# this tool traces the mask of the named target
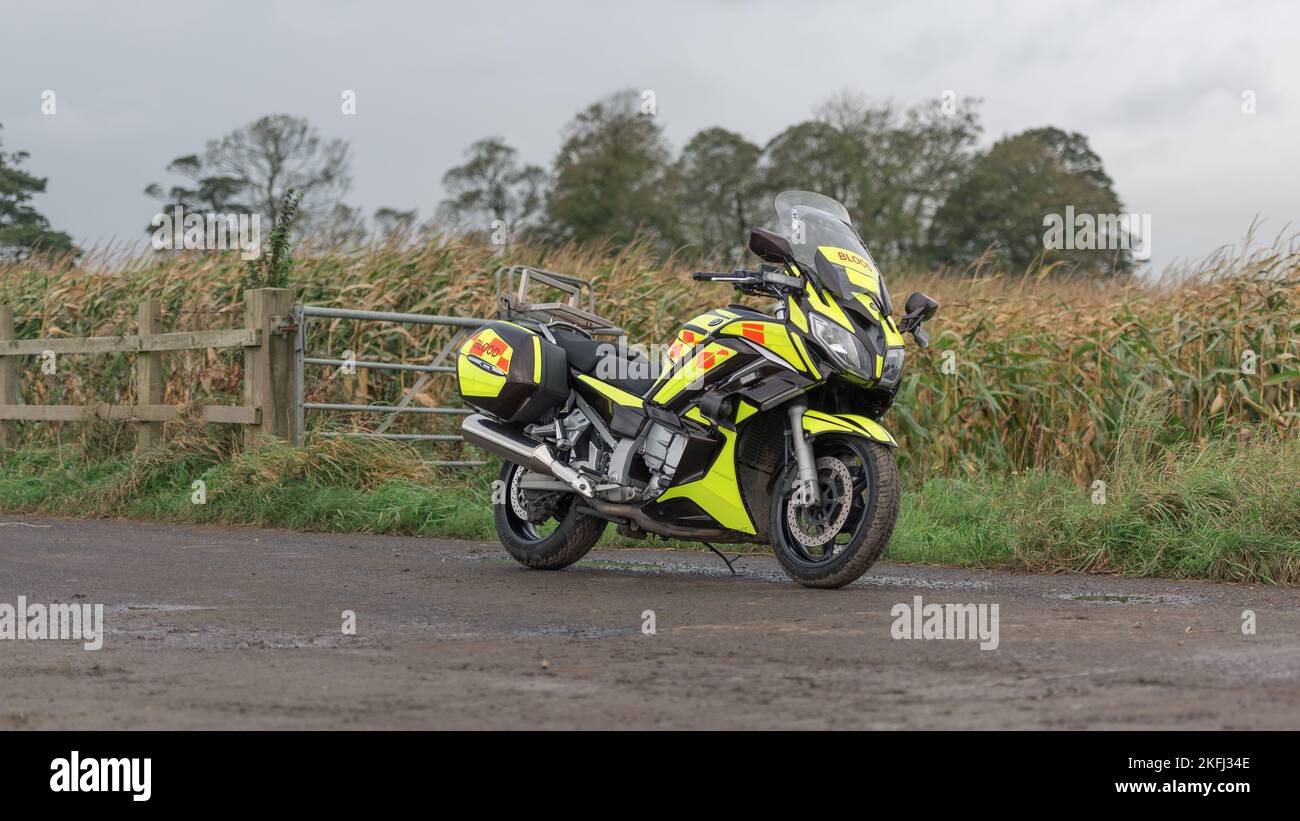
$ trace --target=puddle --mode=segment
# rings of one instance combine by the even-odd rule
[[[584,559],[575,564],[579,567],[589,567],[603,569],[660,572],[666,569],[666,565],[652,562],[596,559]]]
[[[127,603],[125,604],[113,604],[105,606],[105,612],[176,612],[212,610],[216,608],[204,606],[163,603]]]
[[[671,561],[647,561],[604,559],[583,559],[573,565],[576,569],[613,571],[637,574],[678,575],[712,578],[733,578],[732,574],[719,559],[714,564]],[[993,586],[991,582],[966,580],[948,580],[878,575],[869,574],[849,585],[931,590],[990,590]],[[734,578],[790,584],[791,580],[786,574],[778,569],[747,563],[749,556],[741,555],[734,564],[738,574]],[[510,566],[519,566],[512,559],[498,555],[482,555],[460,554],[457,558],[480,562]]]
[[[104,629],[110,646],[119,646],[124,642],[149,642],[168,649],[203,650],[265,650],[358,649],[382,646],[382,642],[362,636],[324,635],[305,635],[267,629],[237,629],[220,630],[179,628],[174,626],[135,628],[110,624]]]
[[[638,634],[639,629],[633,626],[621,627],[579,626],[575,627],[532,628],[512,631],[512,636],[522,638],[558,638],[599,639],[620,637]]]
[[[1048,598],[1054,598],[1088,604],[1168,605],[1191,605],[1197,600],[1192,597],[1180,595],[1166,594],[1139,594],[1095,592],[1065,593],[1049,594]]]
[[[956,589],[963,590],[989,590],[993,587],[992,583],[983,581],[927,579],[912,577],[883,576],[874,576],[869,573],[853,584],[857,585],[942,590]]]
[[[717,567],[674,562],[657,562],[624,560],[584,559],[574,564],[573,568],[588,570],[605,570],[634,573],[645,573],[657,575],[732,576],[720,560]],[[461,554],[456,558],[486,563],[518,567],[518,563],[508,557]],[[752,578],[766,578],[775,575],[744,568],[743,560],[736,562],[736,567],[741,576],[748,576]]]

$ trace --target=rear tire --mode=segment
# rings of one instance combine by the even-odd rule
[[[900,505],[900,480],[894,457],[888,448],[861,438],[821,436],[812,442],[819,469],[820,509],[797,508],[791,513],[791,498],[799,467],[792,461],[776,480],[770,511],[770,536],[776,557],[787,574],[802,586],[818,588],[840,588],[858,579],[879,559],[892,534]],[[845,487],[843,477],[848,475],[852,489]],[[823,544],[808,544],[822,538],[830,538]],[[840,505],[847,504],[849,510],[843,517]],[[817,522],[824,524],[819,532]]]
[[[542,536],[537,529],[537,523],[528,521],[517,514],[510,498],[516,473],[526,469],[508,462],[503,464],[500,480],[505,491],[505,500],[494,503],[494,520],[498,535],[507,552],[519,563],[532,569],[553,570],[562,569],[578,561],[586,555],[602,536],[607,524],[605,520],[577,512],[577,494],[568,494],[557,516],[559,523],[551,533]]]

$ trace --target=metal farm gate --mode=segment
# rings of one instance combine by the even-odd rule
[[[373,430],[345,432],[321,431],[319,436],[340,436],[408,441],[463,442],[460,433],[394,433],[389,431],[400,414],[465,415],[473,412],[463,406],[433,407],[411,404],[436,375],[455,373],[454,355],[470,331],[489,320],[485,318],[368,311],[295,305],[292,318],[296,331],[293,374],[293,439],[300,443],[306,431],[307,411],[374,414],[378,421]],[[581,328],[594,335],[626,336],[624,330],[595,315],[590,282],[572,276],[521,266],[504,266],[495,273],[500,314],[511,319],[559,321]],[[427,364],[387,362],[313,355],[307,351],[309,322],[314,319],[328,319],[455,327],[450,339]],[[361,369],[416,373],[420,375],[395,404],[365,404],[306,402],[306,366]],[[527,288],[533,281],[566,294],[561,302],[527,303]],[[431,459],[428,464],[452,467],[468,467],[486,464],[478,459]]]

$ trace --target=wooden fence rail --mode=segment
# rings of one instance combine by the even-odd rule
[[[162,404],[163,384],[161,354],[168,351],[237,347],[244,349],[244,406],[204,406],[201,411],[204,421],[245,425],[245,440],[251,443],[264,434],[288,438],[293,417],[291,381],[293,370],[292,290],[286,289],[258,289],[245,292],[245,328],[227,330],[161,333],[161,306],[155,301],[140,304],[137,319],[137,334],[108,337],[31,339],[16,340],[12,306],[0,305],[0,448],[15,448],[17,443],[16,421],[79,422],[101,419],[137,422],[137,450],[145,450],[162,442],[162,423],[178,418],[179,407]],[[133,405],[22,405],[19,393],[19,357],[63,354],[136,353],[137,403]]]

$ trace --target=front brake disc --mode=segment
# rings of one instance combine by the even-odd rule
[[[836,537],[847,520],[852,503],[851,497],[853,484],[848,467],[838,458],[826,456],[816,459],[820,499],[812,505],[803,506],[788,502],[786,516],[788,529],[793,537],[804,547],[818,547],[831,541]]]

